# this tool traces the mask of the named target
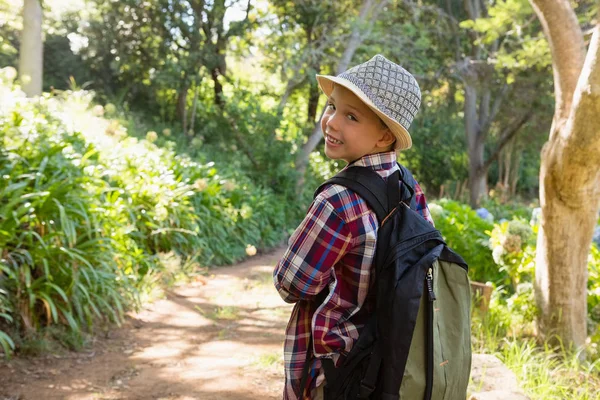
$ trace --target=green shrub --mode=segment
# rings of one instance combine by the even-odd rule
[[[123,311],[122,297],[118,287],[127,281],[123,275],[118,282],[119,270],[114,267],[114,241],[103,232],[103,218],[94,211],[103,207],[103,196],[98,197],[95,192],[108,191],[108,185],[96,175],[90,175],[85,172],[85,164],[93,160],[95,151],[79,134],[66,131],[52,114],[53,103],[23,102],[9,113],[1,115],[2,122],[0,160],[0,173],[4,178],[0,184],[0,248],[2,252],[2,272],[1,287],[8,295],[11,313],[19,317],[13,321],[29,333],[51,323],[66,323],[74,330],[79,330],[82,324],[90,325],[93,318],[107,318],[117,323],[121,319]]]
[[[489,237],[487,233],[492,230],[494,224],[481,218],[467,205],[452,200],[442,199],[430,204],[430,209],[437,229],[439,229],[448,245],[462,256],[469,265],[469,276],[471,280],[482,282],[502,282],[506,275],[499,271],[493,259],[489,246]]]
[[[271,189],[262,187],[238,170],[219,167],[212,162],[200,163],[175,153],[170,145],[160,148],[149,141],[128,137],[126,129],[117,123],[92,116],[87,110],[91,97],[88,92],[65,92],[63,96],[28,101],[17,91],[0,84],[0,96],[5,102],[0,110],[0,219],[0,343],[6,355],[15,346],[15,335],[32,334],[43,327],[55,324],[66,325],[74,332],[92,328],[97,321],[119,322],[126,308],[136,306],[157,284],[182,270],[192,271],[194,267],[230,263],[247,256],[247,248],[266,248],[280,243],[290,222],[298,217],[298,207],[287,207],[285,198]],[[165,259],[176,260],[177,267],[164,267]]]
[[[517,290],[518,285],[522,284],[530,284],[533,280],[535,265],[535,244],[537,228],[533,229],[526,220],[519,218],[515,218],[510,221],[506,221],[496,224],[490,234],[490,246],[493,258],[499,268],[499,271],[506,273],[504,282],[496,282],[509,286],[512,292]]]
[[[588,311],[591,319],[600,325],[600,251],[596,245],[592,244],[588,261]],[[600,329],[598,335],[600,340]]]
[[[535,202],[531,204],[526,204],[516,201],[503,203],[494,198],[490,198],[482,202],[481,206],[489,211],[494,217],[494,221],[509,220],[515,218],[519,218],[527,221],[531,220],[533,208],[538,206]]]

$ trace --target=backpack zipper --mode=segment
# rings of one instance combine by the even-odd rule
[[[433,387],[433,374],[434,352],[434,335],[433,331],[434,319],[434,302],[436,298],[433,288],[433,269],[431,266],[426,273],[426,281],[429,300],[427,310],[428,308],[427,331],[427,348],[426,371],[426,384],[424,400],[431,400]]]
[[[433,269],[430,267],[427,272],[426,276],[426,280],[429,298],[430,302],[434,301],[436,300],[436,296],[433,289]]]

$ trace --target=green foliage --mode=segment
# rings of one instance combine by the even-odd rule
[[[0,21],[3,21],[0,25],[0,67],[11,66],[15,67],[18,62],[18,33],[22,28],[22,24],[18,17],[18,11],[13,3],[10,3],[6,0],[0,0]]]
[[[443,186],[448,187],[457,182],[462,182],[467,178],[468,164],[468,156],[465,150],[465,142],[463,130],[463,121],[446,106],[436,105],[432,102],[430,107],[417,117],[413,130],[413,150],[404,151],[400,153],[399,161],[411,170],[428,195],[431,196],[441,191]],[[425,94],[431,101],[442,96],[442,89],[433,93]],[[419,151],[416,149],[428,149]]]
[[[588,311],[591,319],[596,323],[600,324],[600,251],[596,245],[592,244],[588,261]],[[598,330],[597,334],[600,340],[600,330]]]
[[[533,66],[543,70],[552,64],[549,46],[535,20],[532,24],[529,20],[533,14],[533,10],[527,0],[506,0],[497,2],[487,10],[487,17],[474,20],[466,20],[460,23],[460,27],[464,29],[472,29],[480,35],[474,43],[489,45],[496,41],[500,44],[498,52],[494,55],[497,59],[496,69],[524,70]],[[514,76],[511,72],[508,83],[514,82]]]
[[[498,201],[495,197],[495,191],[491,191],[490,198],[482,202],[481,206],[489,211],[493,216],[495,221],[508,220],[515,218],[519,218],[523,220],[530,220],[532,216],[532,208],[538,206],[534,203],[530,204],[526,204],[517,201],[503,202]]]
[[[205,146],[217,150],[210,153],[219,153],[225,162],[238,170],[242,170],[255,184],[271,188],[277,193],[293,196],[295,187],[296,175],[293,163],[292,141],[284,140],[281,130],[282,121],[276,110],[263,106],[261,99],[250,91],[244,88],[241,83],[231,88],[231,93],[225,96],[224,110],[212,108],[211,112],[204,114],[198,124],[201,128],[197,134],[204,139]]]
[[[86,174],[84,167],[93,158],[95,151],[79,134],[65,131],[59,120],[52,116],[52,102],[38,104],[22,101],[15,108],[7,110],[2,116],[0,172],[4,178],[0,186],[0,201],[3,206],[0,218],[0,248],[2,252],[2,287],[11,299],[10,312],[18,316],[15,321],[28,332],[53,323],[66,323],[76,332],[82,324],[89,325],[94,317],[103,318],[117,322],[121,319],[123,310],[123,297],[119,292],[118,276],[126,286],[128,280],[113,264],[114,245],[110,237],[104,234],[103,220],[95,215],[95,210],[102,208],[105,196],[96,196],[92,188],[97,188],[98,192],[108,192],[108,185],[97,175]]]
[[[536,329],[534,320],[537,312],[532,282],[520,282],[515,292],[511,294],[506,288],[499,287],[494,290],[488,311],[484,314],[474,309],[472,320],[473,349],[477,352],[495,354],[516,374],[520,385],[532,399],[573,399],[592,400],[600,387],[600,353],[598,346],[600,339],[596,323],[591,323],[592,332],[588,344],[584,350],[587,354],[587,360],[582,361],[579,352],[562,346],[554,347],[547,343],[541,344],[535,342]],[[598,304],[598,265],[600,265],[600,254],[594,245],[590,257],[590,271],[588,287],[588,304]],[[510,227],[495,225],[495,233],[504,232],[528,237],[530,231],[524,224],[514,231]],[[589,307],[591,320],[595,319],[593,309]],[[527,279],[533,279],[533,270]],[[493,242],[496,235],[492,234]]]
[[[458,202],[445,199],[441,199],[429,205],[437,229],[439,229],[448,245],[464,257],[469,267],[469,276],[471,280],[482,282],[498,282],[498,268],[494,262],[489,247],[489,236],[485,233],[492,230],[493,224],[481,218],[467,205]]]
[[[70,77],[76,81],[81,83],[89,81],[91,78],[90,73],[83,61],[80,55],[74,54],[70,46],[70,41],[68,37],[62,35],[52,34],[47,34],[44,41],[43,70],[44,75],[43,80],[44,90],[50,90],[50,88],[59,89],[63,90],[69,88]]]
[[[91,115],[85,110],[91,96],[83,92],[65,92],[64,96],[28,101],[18,92],[0,85],[6,103],[0,113],[1,126],[0,173],[4,178],[0,183],[0,318],[24,332],[34,332],[45,326],[56,324],[66,325],[74,332],[91,328],[98,321],[120,323],[125,308],[133,306],[161,280],[168,278],[167,269],[161,260],[161,254],[172,252],[178,257],[181,269],[193,271],[190,266],[232,263],[248,255],[247,245],[265,248],[278,244],[289,221],[298,217],[273,190],[261,187],[238,171],[217,167],[214,162],[198,163],[167,148],[160,148],[148,141],[128,137],[124,127]],[[0,343],[7,355],[15,343],[4,329],[0,334]]]
[[[531,286],[534,274],[535,264],[535,241],[536,237],[528,221],[519,218],[515,218],[510,221],[505,221],[495,225],[490,234],[490,247],[492,250],[493,259],[500,268],[499,271],[506,273],[506,280],[502,283],[505,285],[511,285],[511,291],[519,291],[519,285],[526,285],[522,290]]]

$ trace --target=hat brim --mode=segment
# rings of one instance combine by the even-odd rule
[[[350,81],[343,78],[333,76],[316,74],[316,76],[319,86],[326,96],[329,97],[334,89],[335,84],[341,85],[352,92],[379,116],[390,130],[396,139],[395,145],[394,149],[398,151],[409,149],[412,145],[412,140],[410,135],[406,129],[399,123],[388,116],[372,102],[360,88]]]

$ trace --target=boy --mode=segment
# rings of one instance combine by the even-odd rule
[[[368,297],[376,246],[378,222],[375,214],[357,194],[339,185],[329,185],[315,198],[302,222],[289,240],[289,247],[274,270],[275,287],[286,302],[296,303],[287,328],[284,348],[285,374],[286,378],[283,398],[287,400],[322,399],[325,376],[321,366],[321,359],[331,358],[336,366],[340,365],[358,337],[374,302],[373,296]],[[398,170],[396,151],[410,148],[412,144],[408,129],[420,105],[420,90],[414,76],[379,54],[370,60],[352,68],[336,77],[317,75],[319,85],[328,98],[327,108],[320,123],[325,137],[325,153],[329,158],[344,160],[349,165],[370,167],[385,179]],[[417,184],[415,190],[418,212],[432,224],[431,218],[421,189]],[[304,367],[308,358],[309,366],[305,387],[301,387]],[[323,292],[328,293],[325,299],[318,295]]]

